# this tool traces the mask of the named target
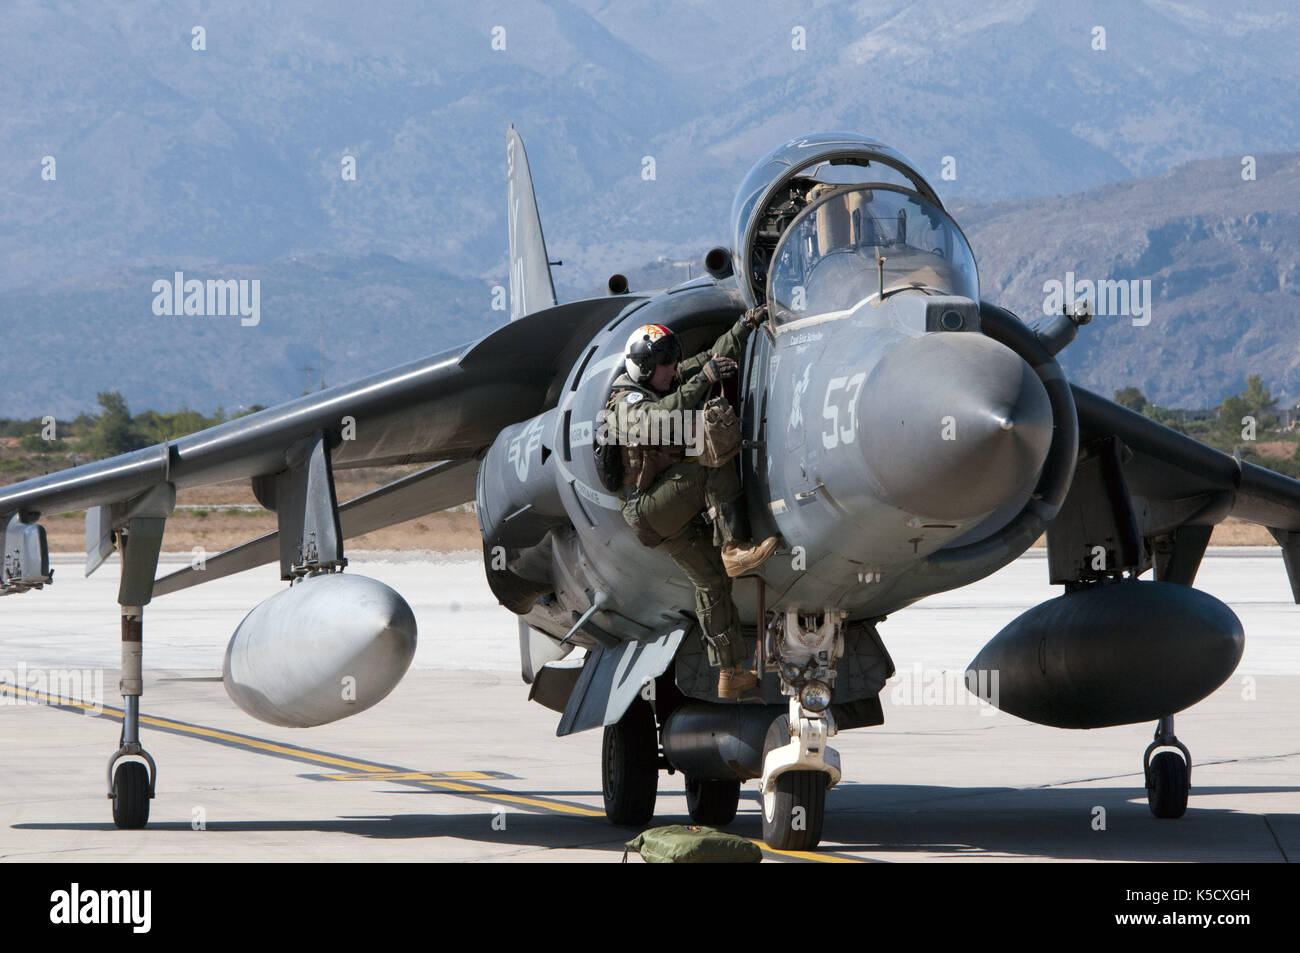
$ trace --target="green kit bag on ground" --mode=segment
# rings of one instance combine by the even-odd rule
[[[623,862],[627,860],[627,851],[636,851],[647,863],[755,863],[761,861],[762,851],[756,844],[740,836],[701,826],[673,825],[648,829],[626,844]]]

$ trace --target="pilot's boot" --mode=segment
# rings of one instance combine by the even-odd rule
[[[724,545],[720,554],[725,570],[730,577],[742,576],[760,567],[775,551],[777,543],[776,537],[769,537],[760,543],[740,542],[731,542]]]
[[[724,524],[724,534],[728,541],[722,547],[721,556],[725,570],[730,577],[737,577],[753,571],[763,564],[775,551],[777,543],[776,537],[770,537],[758,543],[750,542],[751,532],[744,508],[738,500],[720,507],[719,518]]]
[[[720,698],[736,699],[755,688],[758,684],[758,679],[754,672],[743,669],[739,663],[733,666],[720,668],[717,691]]]

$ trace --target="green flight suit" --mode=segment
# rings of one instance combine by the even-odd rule
[[[742,495],[737,462],[716,468],[700,466],[696,457],[687,456],[658,473],[653,484],[643,491],[626,484],[620,492],[623,516],[647,545],[661,537],[660,544],[695,588],[695,608],[711,665],[727,667],[744,661],[747,653],[741,639],[738,611],[732,599],[732,583],[721,562],[720,546],[731,541],[723,519],[717,517],[723,506],[737,500]],[[697,409],[713,385],[701,370],[714,354],[739,361],[751,329],[739,321],[708,348],[680,362],[670,392],[661,395],[623,374],[615,380],[608,409],[615,412],[621,402],[628,426],[645,425],[653,413],[691,413]],[[714,521],[712,535],[698,517],[706,511]],[[611,418],[611,427],[622,441],[628,436]],[[680,443],[682,434],[672,433]]]

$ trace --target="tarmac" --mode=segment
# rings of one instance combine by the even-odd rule
[[[218,673],[226,639],[249,608],[281,587],[272,570],[257,570],[163,598],[146,610],[142,739],[160,767],[148,829],[122,832],[112,824],[105,769],[120,732],[115,564],[84,580],[76,560],[59,560],[54,587],[0,602],[0,682],[12,686],[0,700],[0,857],[1,861],[377,861],[618,862],[635,829],[614,827],[602,815],[599,731],[556,739],[557,715],[530,702],[518,674],[515,618],[494,603],[476,557],[351,553],[349,570],[381,578],[405,594],[415,608],[422,639],[413,669],[385,701],[349,719],[312,729],[284,729],[258,722],[235,708],[218,682],[194,680]],[[1293,604],[1277,550],[1230,549],[1208,555],[1197,584],[1232,605],[1247,629],[1247,656],[1222,689],[1177,718],[1177,733],[1193,754],[1192,795],[1182,820],[1157,820],[1147,809],[1140,761],[1154,724],[1071,733],[1030,724],[980,705],[957,687],[957,674],[985,642],[1022,610],[1052,595],[1042,553],[1031,553],[988,580],[896,613],[879,629],[900,671],[882,693],[886,724],[837,735],[845,779],[828,794],[822,847],[807,853],[764,852],[765,861],[819,862],[986,861],[1284,861],[1300,858],[1300,609]],[[688,823],[681,774],[661,778],[655,824]],[[762,832],[755,782],[749,782],[731,831],[759,841]],[[81,677],[74,685],[49,680],[56,671]]]

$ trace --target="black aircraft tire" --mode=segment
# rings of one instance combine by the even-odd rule
[[[759,791],[763,814],[763,840],[774,850],[812,850],[819,844],[823,827],[827,777],[822,771],[789,771],[776,778],[773,794],[765,796]],[[769,727],[764,746],[764,758],[769,750],[789,744],[789,715],[782,714]]]
[[[687,806],[691,819],[695,824],[719,827],[730,824],[736,817],[742,782],[734,780],[692,779],[688,777],[685,782]]]
[[[1180,755],[1172,751],[1165,751],[1158,754],[1151,760],[1147,790],[1149,807],[1155,817],[1165,819],[1180,819],[1186,811],[1190,787],[1188,766]]]
[[[122,762],[116,769],[114,775],[114,795],[112,803],[113,821],[119,829],[140,829],[145,827],[148,821],[150,806],[148,770],[144,764],[137,762]]]
[[[602,775],[605,813],[612,823],[622,826],[643,826],[653,817],[658,785],[658,740],[653,711],[647,702],[638,697],[618,723],[604,728],[602,751]]]

